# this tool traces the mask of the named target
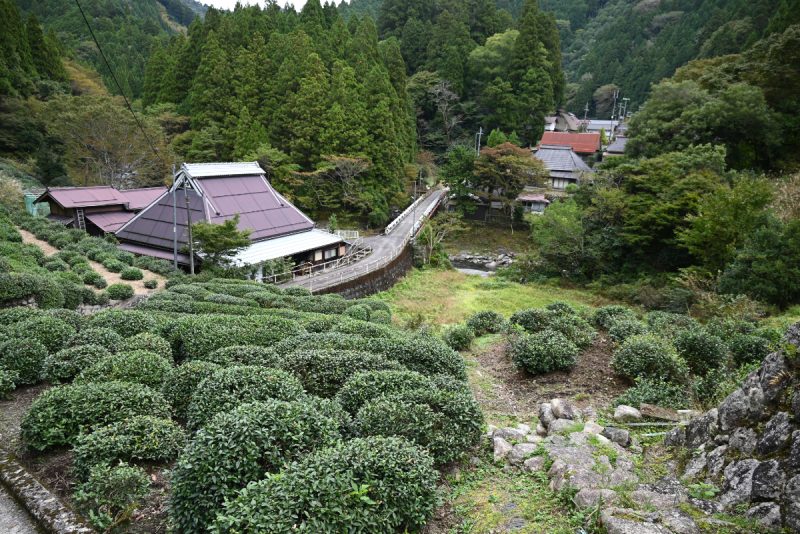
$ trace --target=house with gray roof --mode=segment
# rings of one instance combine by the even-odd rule
[[[580,156],[573,151],[570,146],[558,145],[541,145],[534,150],[533,156],[543,162],[549,173],[551,180],[551,187],[556,190],[564,190],[568,185],[579,183],[584,175],[594,172],[583,160]]]
[[[187,254],[189,225],[202,221],[218,224],[239,215],[239,230],[250,230],[251,245],[237,254],[233,260],[235,265],[253,267],[257,274],[263,264],[274,259],[290,257],[297,263],[320,263],[338,258],[346,254],[346,245],[340,237],[316,228],[315,223],[273,188],[266,178],[265,172],[256,161],[240,163],[217,163],[183,164],[175,177],[174,184],[149,206],[115,232],[121,248],[130,252],[165,259],[186,265],[191,261]]]
[[[623,136],[617,136],[614,140],[606,149],[603,155],[604,157],[613,156],[619,156],[624,155],[625,148],[628,140],[628,138]]]

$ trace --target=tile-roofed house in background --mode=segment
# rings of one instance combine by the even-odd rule
[[[533,156],[543,162],[549,171],[551,182],[551,188],[558,190],[564,190],[569,184],[576,184],[580,182],[582,176],[587,173],[592,173],[593,171],[569,146],[549,145],[541,144],[534,152]]]
[[[258,267],[267,261],[290,256],[297,262],[317,263],[334,259],[347,253],[345,243],[337,236],[315,228],[314,222],[272,188],[258,162],[246,163],[225,163],[183,164],[171,188],[116,232],[121,249],[171,260],[177,252],[179,263],[186,264],[188,259],[183,253],[188,244],[188,222],[190,216],[192,224],[202,221],[219,224],[239,214],[239,230],[250,230],[251,246],[239,253],[233,260],[237,265]]]
[[[585,131],[591,133],[599,133],[602,129],[610,140],[614,132],[616,132],[619,127],[620,122],[617,120],[591,119],[584,121]]]
[[[126,222],[166,191],[165,187],[144,188],[122,191],[109,186],[90,186],[88,187],[66,187],[48,188],[36,199],[35,203],[46,203],[49,207],[49,218],[71,227],[82,229],[93,235],[101,235],[114,232]]]
[[[624,155],[625,147],[629,138],[621,136],[617,136],[614,140],[606,149],[604,153],[604,157],[611,156],[619,156]]]
[[[525,190],[516,198],[522,207],[524,213],[533,213],[538,214],[543,213],[545,209],[551,202],[545,197],[544,193],[533,191]]]
[[[574,152],[581,156],[591,156],[601,150],[601,137],[599,133],[577,133],[555,132],[544,132],[540,142],[540,146],[548,145],[555,146],[563,146],[571,148]]]

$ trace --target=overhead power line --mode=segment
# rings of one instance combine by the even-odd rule
[[[74,0],[79,10],[93,40],[115,84],[127,107],[150,148],[163,165],[165,163],[158,151],[155,148],[143,125],[134,111],[117,78],[103,50],[94,33],[90,23],[79,1],[80,0]]]

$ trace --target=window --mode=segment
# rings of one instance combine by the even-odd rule
[[[324,256],[325,260],[328,260],[336,257],[337,255],[337,250],[338,249],[334,248],[333,249],[329,249],[324,252]]]
[[[323,255],[322,251],[318,250],[319,251],[315,251],[314,256],[314,261],[317,262],[322,261],[323,257]]]

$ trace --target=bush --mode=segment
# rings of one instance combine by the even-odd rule
[[[555,315],[550,318],[547,329],[560,332],[568,339],[578,347],[583,348],[590,346],[596,335],[596,331],[591,326],[588,322],[576,315],[572,316],[562,315]]]
[[[272,349],[265,347],[250,345],[236,345],[218,349],[201,358],[204,361],[212,362],[221,366],[250,365],[256,365],[266,367],[278,367],[278,357]]]
[[[94,271],[90,271],[83,274],[82,279],[84,284],[88,284],[100,289],[107,287],[107,284],[103,276],[98,273]]]
[[[406,438],[429,451],[437,464],[441,465],[455,460],[480,441],[483,418],[479,407],[470,392],[460,392],[432,389],[407,390],[396,394],[379,397],[368,402],[360,409],[355,419],[355,427],[360,436],[396,436]]]
[[[373,323],[380,324],[384,324],[389,325],[392,321],[392,317],[391,312],[386,311],[382,310],[373,310],[371,313],[370,319]]]
[[[125,346],[128,351],[147,351],[158,355],[170,361],[173,359],[172,349],[168,341],[161,337],[155,334],[147,332],[142,332],[125,340]]]
[[[688,368],[685,362],[678,356],[674,346],[668,341],[663,338],[650,334],[631,336],[616,350],[613,357],[612,366],[617,373],[630,379],[643,378],[663,379],[672,382],[685,382],[688,374]]]
[[[75,499],[84,509],[88,510],[89,519],[93,526],[99,530],[105,531],[128,520],[141,502],[149,493],[150,476],[141,468],[123,464],[115,466],[99,465],[91,470],[88,480],[77,488],[75,495]]]
[[[640,335],[648,333],[648,329],[646,325],[637,319],[632,319],[622,318],[613,322],[608,331],[610,338],[617,343],[622,343],[628,338],[635,335]]]
[[[756,335],[741,334],[737,334],[729,339],[729,350],[735,364],[739,366],[750,363],[760,363],[769,354],[771,349],[769,340]]]
[[[14,391],[19,380],[19,375],[17,371],[0,367],[0,399],[4,399],[8,398],[9,394]]]
[[[17,376],[14,384],[33,384],[39,381],[44,361],[48,354],[47,348],[41,343],[32,339],[11,339],[0,344],[0,368],[15,372]]]
[[[110,301],[110,297],[106,291],[101,291],[92,294],[91,298],[87,298],[85,301],[86,304],[95,305],[107,305]]]
[[[693,374],[704,376],[710,371],[718,368],[724,364],[727,354],[727,348],[724,342],[719,338],[710,334],[701,327],[680,331],[676,336],[674,343],[679,356],[685,360]]]
[[[348,413],[355,414],[368,401],[380,396],[393,394],[411,390],[431,388],[431,380],[417,372],[409,371],[370,371],[357,373],[348,379],[336,395],[336,399]]]
[[[135,310],[105,310],[91,316],[88,322],[90,327],[100,327],[109,328],[115,331],[120,335],[125,338],[131,337],[142,332],[157,332],[159,328],[158,322],[153,314]]]
[[[524,330],[530,333],[539,332],[547,328],[550,323],[551,315],[547,310],[533,308],[515,312],[510,318],[510,323],[521,326]]]
[[[11,308],[0,309],[0,326],[7,326],[43,315],[42,311],[36,308],[28,307],[15,307]]]
[[[284,294],[290,296],[310,296],[312,295],[311,291],[303,287],[296,286],[292,286],[284,289],[283,292]]]
[[[659,311],[651,312],[646,315],[646,321],[651,332],[657,332],[662,337],[672,339],[680,330],[695,328],[701,326],[694,319],[686,315]]]
[[[598,308],[594,315],[594,323],[600,328],[610,330],[613,325],[620,320],[633,321],[637,321],[638,319],[634,311],[624,306],[618,305],[609,305]]]
[[[290,372],[299,379],[306,392],[322,397],[331,397],[335,395],[349,378],[359,372],[386,370],[405,370],[404,366],[392,360],[387,359],[381,355],[354,351],[338,351],[321,349],[295,352],[280,360],[278,367]]]
[[[134,296],[134,291],[133,287],[127,284],[121,283],[116,283],[118,284],[113,284],[108,287],[107,292],[111,300],[126,300]]]
[[[467,325],[453,325],[444,330],[442,338],[448,346],[455,350],[461,351],[469,349],[474,339],[474,333]]]
[[[624,404],[629,406],[638,407],[644,403],[657,405],[675,409],[690,408],[690,403],[687,389],[684,385],[667,382],[657,378],[639,378],[635,380],[635,385],[614,401],[616,405]]]
[[[150,280],[146,280],[143,284],[144,287],[148,289],[155,289],[159,286],[159,281],[156,279],[148,279]]]
[[[42,309],[59,308],[64,305],[64,295],[60,285],[54,280],[47,276],[31,273],[0,273],[0,303],[5,303],[30,297],[34,297],[38,307]]]
[[[76,329],[71,325],[60,319],[53,317],[42,315],[28,320],[17,323],[10,328],[9,332],[12,337],[29,341],[36,341],[45,346],[48,352],[55,352],[66,346],[70,338],[76,333]]]
[[[122,273],[126,268],[126,264],[122,262],[115,259],[107,259],[101,263],[108,271],[116,273]]]
[[[104,358],[82,372],[76,379],[76,383],[119,381],[141,384],[156,390],[160,389],[171,367],[170,361],[157,354],[142,350],[132,350],[111,355]]]
[[[363,304],[357,304],[347,308],[344,313],[344,315],[352,318],[364,321],[369,321],[371,314],[371,309],[367,305]]]
[[[466,324],[474,333],[477,338],[487,334],[500,333],[505,326],[505,319],[497,312],[487,310],[478,312],[470,316],[467,320]]]
[[[51,272],[64,271],[69,271],[69,265],[64,261],[60,259],[56,258],[48,261],[44,264],[44,268]]]
[[[137,268],[133,267],[126,267],[121,271],[120,275],[121,279],[130,281],[141,280],[145,277],[144,276],[141,270]]]
[[[532,334],[525,333],[511,337],[509,347],[510,355],[516,366],[534,375],[570,369],[575,365],[579,350],[577,346],[561,333],[553,330],[544,330],[544,331]]]
[[[21,429],[22,440],[29,448],[41,451],[50,447],[72,444],[79,434],[93,431],[109,424],[139,415],[150,415],[161,418],[169,418],[169,405],[160,394],[145,386],[123,382],[106,382],[54,387],[45,391],[35,399],[22,422]]]
[[[89,434],[81,435],[77,440],[74,452],[74,470],[78,478],[85,478],[94,466],[115,464],[122,460],[128,463],[145,461],[163,463],[176,459],[186,444],[185,432],[176,424],[170,420],[147,416],[138,416],[103,427]]]
[[[242,306],[259,307],[259,304],[255,300],[223,294],[213,294],[208,296],[204,299],[205,301],[223,305]]]
[[[311,454],[284,469],[280,477],[269,478],[248,486],[240,492],[237,498],[226,503],[224,511],[219,514],[213,528],[215,532],[259,532],[270,534],[290,532],[302,524],[306,532],[416,532],[425,525],[437,506],[436,482],[438,475],[428,454],[400,438],[372,437],[352,440]]]
[[[89,368],[106,357],[110,356],[110,352],[105,348],[101,346],[88,344],[69,347],[58,352],[47,356],[44,360],[43,364],[42,377],[46,380],[54,384],[71,381],[75,377],[83,371]]]
[[[161,392],[172,407],[173,414],[180,420],[185,420],[187,410],[193,394],[201,382],[215,373],[220,367],[214,363],[199,360],[187,362],[171,369],[165,378]]]
[[[200,428],[217,413],[228,411],[243,403],[273,399],[290,401],[302,397],[304,392],[298,379],[285,371],[254,366],[237,366],[219,370],[198,385],[187,411],[187,426],[193,430]]]
[[[264,478],[266,474],[279,471],[286,462],[294,460],[315,449],[333,444],[340,438],[337,420],[326,416],[316,401],[288,402],[266,399],[264,401],[244,404],[227,413],[221,413],[195,435],[177,462],[172,477],[172,499],[170,511],[178,532],[206,532],[208,526],[227,499],[232,499],[240,489],[249,483]]]

